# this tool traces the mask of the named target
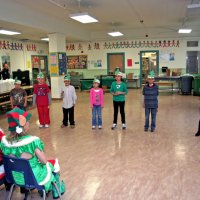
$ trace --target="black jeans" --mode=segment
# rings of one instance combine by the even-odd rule
[[[121,120],[122,123],[125,124],[125,110],[124,112],[125,105],[125,101],[113,101],[114,113],[114,118],[113,123],[117,124],[118,112],[118,108],[120,108]]]
[[[63,125],[67,126],[68,124],[68,117],[69,119],[70,125],[75,125],[74,116],[74,106],[72,107],[67,109],[63,108]]]

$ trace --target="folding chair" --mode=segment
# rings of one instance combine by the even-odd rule
[[[3,162],[5,171],[5,175],[7,182],[12,184],[7,200],[11,200],[13,192],[14,187],[16,186],[23,187],[28,190],[29,190],[29,194],[32,189],[36,189],[43,192],[43,200],[47,199],[46,198],[46,194],[45,189],[43,185],[39,185],[36,180],[31,167],[28,160],[27,159],[19,158],[8,156],[3,155]],[[18,175],[23,177],[24,183],[20,183],[16,180],[14,178],[14,174],[13,172],[17,173]],[[55,182],[52,182],[52,183],[55,187],[59,195],[60,200],[61,199],[61,195],[57,185]],[[25,194],[25,199],[27,199],[28,194]]]

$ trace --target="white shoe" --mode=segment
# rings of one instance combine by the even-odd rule
[[[100,125],[99,124],[98,129],[102,129],[102,126]]]
[[[117,126],[117,124],[114,123],[111,128],[113,131]]]
[[[97,126],[92,126],[92,129],[95,129],[96,127]]]
[[[43,128],[45,126],[41,124],[40,123],[39,128]]]
[[[125,130],[126,128],[126,124],[122,124],[122,129]]]
[[[45,124],[45,128],[49,128],[49,124]]]

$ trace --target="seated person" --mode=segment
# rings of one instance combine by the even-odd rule
[[[57,161],[49,162],[46,158],[44,151],[44,143],[38,137],[29,135],[25,132],[29,130],[29,119],[31,118],[31,114],[16,107],[7,113],[8,122],[9,126],[8,130],[11,132],[8,136],[3,136],[1,141],[0,146],[4,155],[15,156],[15,157],[28,159],[36,179],[39,185],[44,185],[46,193],[52,189],[52,181],[59,181],[56,180],[58,176],[57,172],[59,171],[59,166]],[[64,193],[65,188],[64,187],[64,183],[62,182],[59,187],[61,194]],[[54,162],[55,164],[53,167],[53,163]]]
[[[27,94],[25,90],[21,87],[21,81],[16,79],[15,82],[15,87],[11,90],[10,95],[10,100],[12,109],[16,106],[21,109],[24,110],[26,110],[27,102]]]

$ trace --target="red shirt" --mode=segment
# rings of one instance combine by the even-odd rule
[[[34,87],[34,92],[33,92],[36,96],[36,102],[37,106],[47,106],[49,105],[48,98],[48,94],[50,91],[48,85],[44,83],[45,84],[38,85],[40,84],[35,84]]]
[[[0,142],[2,138],[4,135],[5,135],[1,129],[0,130]],[[0,149],[0,164],[1,166],[2,158],[2,151]]]

